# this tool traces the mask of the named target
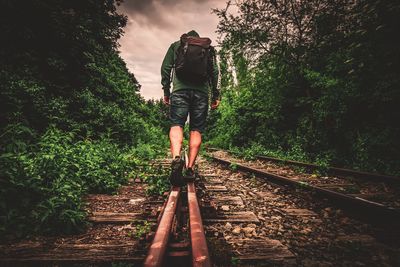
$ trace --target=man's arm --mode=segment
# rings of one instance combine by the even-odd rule
[[[170,93],[171,76],[171,72],[173,67],[174,61],[174,48],[172,43],[166,54],[162,63],[161,70],[161,81],[162,87],[164,91],[164,96],[169,97]]]
[[[219,66],[216,57],[216,55],[213,63],[214,64],[213,69],[213,76],[212,95],[212,99],[215,100],[220,100],[220,73]]]

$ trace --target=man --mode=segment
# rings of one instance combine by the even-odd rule
[[[194,164],[199,151],[202,140],[201,135],[204,130],[208,111],[208,99],[209,89],[211,89],[211,109],[216,109],[220,103],[218,85],[219,73],[214,48],[210,46],[211,40],[208,38],[200,38],[198,33],[193,30],[186,34],[182,35],[180,40],[171,44],[166,54],[161,67],[162,85],[164,92],[164,103],[170,106],[170,116],[171,126],[169,135],[172,157],[170,181],[173,186],[181,186],[184,184],[182,173],[184,163],[180,156],[183,139],[183,129],[189,114],[189,128],[190,132],[189,147],[189,153],[187,165],[185,172],[185,178],[189,180],[194,180],[195,176],[193,169]],[[173,85],[172,94],[170,89],[171,85],[171,79]]]

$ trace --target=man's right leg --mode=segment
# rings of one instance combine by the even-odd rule
[[[190,131],[189,148],[189,154],[187,168],[189,169],[193,168],[194,164],[198,154],[201,144],[202,140],[201,137],[201,133],[198,131]]]
[[[189,127],[190,129],[189,152],[189,158],[186,171],[184,176],[189,180],[194,180],[196,176],[193,168],[201,145],[202,139],[201,133],[205,129],[208,110],[208,95],[202,92],[193,91],[191,105],[189,113],[190,113],[190,123]]]

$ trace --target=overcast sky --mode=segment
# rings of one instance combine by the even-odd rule
[[[170,44],[178,39],[184,33],[194,29],[202,36],[211,38],[213,46],[217,44],[217,34],[215,33],[218,22],[218,17],[210,12],[212,8],[226,8],[226,0],[125,0],[125,2],[118,8],[119,12],[128,16],[128,22],[125,28],[125,35],[119,40],[121,55],[129,69],[136,77],[142,86],[141,93],[145,99],[156,98],[161,98],[163,95],[160,82],[161,81],[160,72],[161,63]]]

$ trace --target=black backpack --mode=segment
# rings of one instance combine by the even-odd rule
[[[208,81],[212,75],[213,63],[215,52],[214,48],[210,45],[212,41],[208,38],[196,37],[189,36],[186,34],[181,35],[181,42],[179,47],[177,51],[175,62],[175,72],[177,76],[180,80],[188,82],[194,84],[203,84]]]

